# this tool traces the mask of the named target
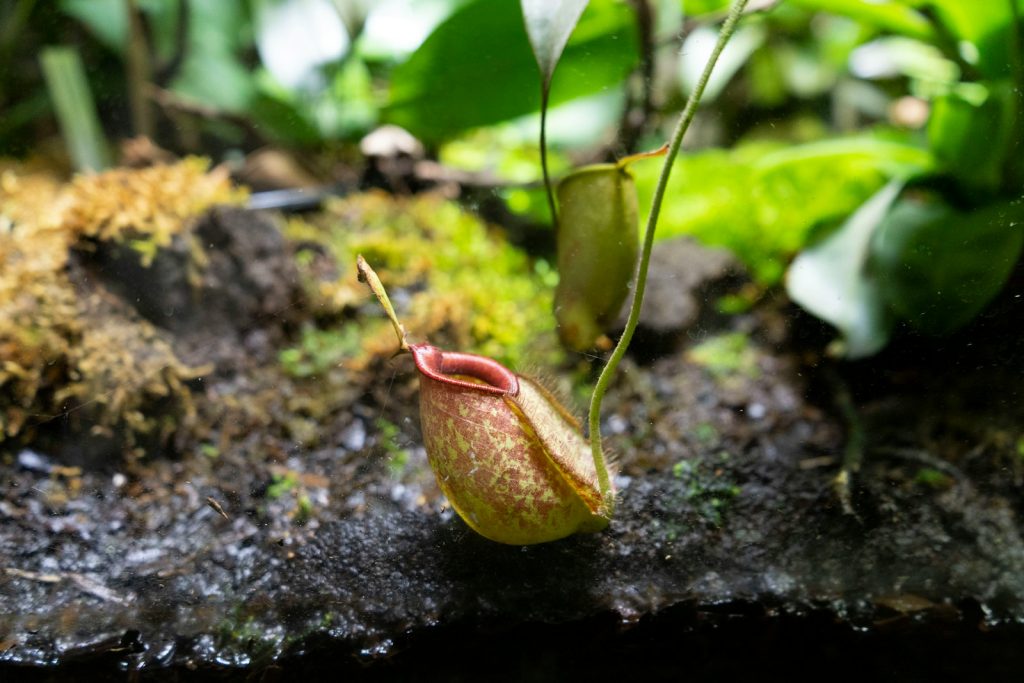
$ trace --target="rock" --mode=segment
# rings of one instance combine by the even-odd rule
[[[633,355],[660,355],[674,348],[682,335],[695,328],[707,326],[718,314],[715,306],[718,298],[739,288],[747,279],[743,267],[727,249],[702,246],[691,238],[681,237],[656,243],[652,251],[647,284],[636,337],[631,348]],[[616,325],[616,331],[623,330],[628,315],[632,297],[628,297]]]
[[[144,265],[137,254],[128,244],[100,243],[95,255],[80,255],[96,278],[137,310],[144,318],[173,334],[176,348],[187,362],[195,364],[224,361],[237,354],[231,347],[242,345],[252,330],[265,330],[276,342],[289,322],[297,316],[303,293],[290,248],[269,215],[242,209],[219,207],[208,212],[191,231],[176,236],[170,246],[159,250],[149,265]]]

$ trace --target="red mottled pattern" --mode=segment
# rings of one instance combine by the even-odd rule
[[[589,442],[582,436],[579,425],[574,418],[558,406],[557,400],[542,385],[527,377],[519,376],[519,394],[512,400],[521,411],[545,447],[546,452],[559,470],[594,513],[600,513],[603,502]]]
[[[558,539],[579,531],[590,531],[602,528],[608,521],[596,517],[559,468],[555,466],[533,428],[526,424],[522,412],[509,405],[513,398],[439,381],[421,374],[421,412],[422,430],[429,460],[442,490],[454,508],[469,526],[488,539],[510,544],[532,544]],[[550,415],[544,417],[535,392],[531,396],[530,407],[535,421],[546,419],[564,420],[561,410],[549,405]],[[571,470],[571,479],[592,480],[592,462],[590,476]]]

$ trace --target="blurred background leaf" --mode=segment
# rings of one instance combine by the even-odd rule
[[[536,86],[537,70],[516,0],[478,0],[465,4],[437,28],[407,62],[398,66],[392,74],[390,100],[384,117],[428,141],[436,141],[471,128],[500,122],[539,110],[541,96]],[[615,86],[623,80],[637,61],[634,23],[629,8],[619,3],[597,0],[587,7],[563,54],[550,97],[553,104]]]
[[[872,244],[872,263],[886,303],[899,317],[908,321],[921,331],[937,335],[948,334],[963,326],[979,313],[1002,287],[1019,257],[1024,239],[1024,201],[998,202],[973,211],[965,212],[953,209],[937,197],[904,198],[894,206],[879,227]]]

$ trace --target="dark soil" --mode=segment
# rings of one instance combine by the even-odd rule
[[[162,279],[138,299],[155,319],[164,293],[191,311],[166,329],[192,364],[213,359],[219,370],[194,388],[213,405],[242,393],[274,396],[265,424],[219,425],[205,449],[76,466],[30,446],[0,455],[0,677],[21,679],[270,680],[304,674],[409,680],[540,680],[790,675],[802,670],[831,678],[1011,678],[1024,663],[1024,541],[1021,537],[1024,351],[1020,341],[1021,278],[1014,280],[986,316],[954,337],[937,341],[905,336],[881,357],[851,365],[820,357],[828,333],[783,302],[765,297],[748,314],[716,316],[707,282],[687,282],[684,291],[703,307],[676,324],[650,324],[606,400],[604,430],[620,461],[620,506],[608,531],[539,546],[508,547],[479,538],[443,504],[419,444],[415,375],[408,358],[393,359],[316,424],[316,439],[302,439],[289,417],[302,393],[277,381],[263,367],[294,324],[298,293],[279,254],[289,248],[259,219],[213,216],[202,230],[215,247],[208,295],[197,304],[182,298],[173,270],[152,270]],[[834,482],[852,434],[864,455],[845,509]],[[693,349],[727,332],[742,342],[724,361],[709,361]],[[672,259],[661,259],[655,278],[671,282]],[[389,436],[380,428],[381,416],[398,429]],[[112,277],[114,256],[97,271]]]

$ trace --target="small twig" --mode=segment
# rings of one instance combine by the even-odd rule
[[[5,567],[4,571],[7,575],[28,580],[44,583],[59,583],[62,579],[62,575],[51,573],[41,573],[24,570],[13,567]]]
[[[207,120],[224,121],[234,124],[244,129],[247,134],[259,140],[267,140],[264,132],[259,129],[252,121],[244,116],[236,114],[183,97],[169,90],[149,84],[145,89],[146,95],[160,107],[170,112],[179,112]]]
[[[211,496],[206,496],[206,504],[226,520],[230,519],[229,517],[219,502]]]
[[[68,580],[75,584],[79,589],[104,601],[113,602],[123,605],[128,603],[129,601],[115,593],[98,581],[82,574],[72,572],[50,573],[39,573],[20,569],[13,567],[5,567],[4,570],[7,575],[28,580],[44,583],[59,583],[64,580]]]

